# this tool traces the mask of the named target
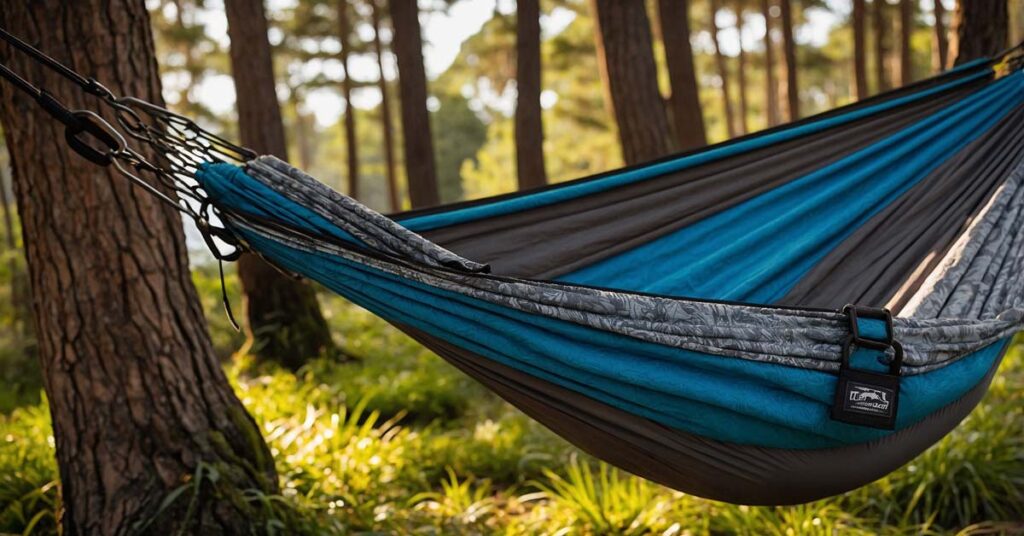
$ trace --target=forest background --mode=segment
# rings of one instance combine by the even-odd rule
[[[260,531],[282,533],[741,534],[1008,533],[1024,530],[1024,363],[1015,348],[985,401],[959,429],[909,465],[874,484],[839,497],[797,507],[759,508],[728,505],[687,496],[619,472],[577,451],[375,317],[337,297],[315,288],[315,300],[331,338],[306,355],[267,335],[288,322],[273,317],[253,332],[235,332],[223,314],[217,266],[194,229],[186,228],[190,263],[213,343],[233,385],[270,447],[281,484],[276,492],[253,491],[245,500],[255,506]],[[826,110],[927,77],[954,64],[956,3],[949,0],[697,0],[684,3],[684,17],[665,23],[666,2],[650,1],[643,8],[654,61],[654,77],[630,83],[657,94],[667,133],[661,153],[727,140]],[[616,120],[615,70],[607,68],[594,5],[580,0],[545,0],[537,3],[539,80],[533,83],[534,100],[520,100],[518,18],[524,1],[430,0],[412,8],[422,27],[427,109],[437,200],[446,203],[509,192],[537,181],[556,183],[601,172],[648,158],[630,149],[632,128]],[[324,182],[387,214],[415,207],[418,175],[410,174],[408,133],[413,131],[401,98],[416,92],[399,73],[392,14],[384,1],[271,0],[265,7],[266,34],[273,63],[271,84],[280,107],[285,146],[273,149]],[[0,283],[0,533],[56,533],[63,501],[31,307],[32,298],[7,151],[0,147],[0,189],[4,228]],[[148,0],[164,97],[170,108],[230,139],[246,139],[240,110],[249,90],[236,97],[228,8],[215,0]],[[701,131],[697,137],[692,120],[682,129],[667,42],[684,27],[688,30]],[[217,471],[197,470],[168,504],[186,503],[203,485],[217,487]],[[1010,0],[1007,25],[1012,44],[1024,39],[1024,2]],[[230,266],[225,282],[232,303],[245,303],[245,279]],[[543,135],[523,139],[519,113],[540,117]]]

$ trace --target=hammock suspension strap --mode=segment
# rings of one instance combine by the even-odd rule
[[[849,333],[843,344],[837,385],[831,415],[834,420],[847,423],[889,430],[895,429],[900,387],[899,379],[904,358],[902,345],[894,338],[892,315],[888,308],[875,308],[848,304],[842,311],[848,317]],[[852,362],[858,349],[869,357],[876,357],[879,363],[888,365],[888,372],[881,372],[852,367]]]
[[[49,92],[36,86],[0,61],[0,76],[17,89],[28,95],[45,111],[64,126],[65,141],[72,150],[97,166],[106,167],[113,165],[119,173],[154,196],[161,202],[192,219],[211,253],[218,261],[224,307],[229,320],[235,329],[239,329],[231,309],[224,282],[223,262],[237,260],[246,249],[233,233],[219,224],[220,218],[193,176],[203,163],[219,161],[244,162],[256,157],[253,151],[237,145],[200,127],[190,119],[134,97],[119,97],[95,79],[82,75],[0,27],[0,39],[35,62],[53,71],[89,95],[96,97],[114,115],[117,128],[93,110],[72,110]],[[154,156],[149,157],[129,145],[128,138],[150,149]],[[226,251],[222,243],[231,247]]]
[[[213,161],[243,162],[256,157],[255,152],[234,144],[201,128],[192,120],[134,97],[120,97],[94,79],[85,77],[0,27],[0,39],[38,63],[52,70],[86,93],[95,97],[114,115],[117,128],[94,111],[70,109],[44,89],[36,87],[0,61],[0,76],[31,97],[50,115],[65,126],[65,139],[71,149],[93,163],[105,167],[113,164],[121,174],[176,210],[195,220],[209,243],[215,238],[236,247],[227,231],[210,225],[212,207],[206,201],[206,196],[191,177],[201,164]],[[128,138],[152,150],[156,155],[149,157],[129,146]],[[229,257],[217,248],[213,248],[215,255]],[[166,193],[168,189],[178,195],[176,200]],[[155,182],[143,179],[143,174],[152,178]]]

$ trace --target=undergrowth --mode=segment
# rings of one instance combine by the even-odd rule
[[[1024,405],[1024,361],[1019,350],[1011,351],[985,400],[958,429],[909,464],[877,482],[838,497],[795,507],[744,507],[708,501],[676,492],[618,471],[579,452],[372,316],[342,301],[326,301],[327,316],[352,361],[316,360],[295,374],[237,357],[227,368],[239,394],[259,424],[274,454],[282,491],[272,496],[246,490],[246,497],[266,519],[259,526],[278,534],[579,534],[660,535],[1003,534],[1024,533]],[[55,534],[59,495],[46,402],[28,404],[0,418],[0,534]]]

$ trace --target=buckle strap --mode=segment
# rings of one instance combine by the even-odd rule
[[[885,350],[892,346],[894,340],[892,316],[890,311],[886,308],[875,308],[848,304],[843,308],[843,312],[848,318],[850,332],[855,346],[880,350]],[[880,326],[883,333],[878,333]]]
[[[849,319],[849,335],[844,339],[834,401],[831,413],[832,419],[850,424],[890,430],[894,429],[897,415],[903,352],[902,346],[894,337],[891,312],[887,309],[847,305],[843,310]],[[883,356],[891,347],[894,357],[888,362],[889,370],[885,373],[851,368],[851,357],[857,348],[879,353]]]
[[[841,357],[841,369],[848,369],[850,365],[850,358],[856,347],[884,352],[892,348],[894,357],[889,361],[889,373],[898,377],[901,373],[904,352],[901,344],[895,339],[891,312],[886,308],[874,308],[848,304],[843,309],[843,313],[848,316],[850,333],[844,341]]]

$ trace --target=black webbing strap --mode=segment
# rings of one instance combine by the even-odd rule
[[[856,425],[891,430],[896,426],[901,383],[900,379],[903,359],[903,347],[895,338],[891,312],[887,309],[851,305],[844,306],[843,312],[849,320],[849,333],[843,343],[840,366],[831,414],[833,420]],[[854,352],[858,349],[870,356],[876,356],[882,362],[887,361],[888,372],[853,367]],[[888,360],[887,351],[892,351],[892,359]]]
[[[0,61],[0,76],[14,87],[30,96],[47,113],[65,126],[65,139],[71,149],[88,160],[100,166],[114,165],[120,173],[168,205],[198,221],[208,219],[206,213],[200,213],[206,197],[193,179],[197,169],[206,163],[221,161],[243,162],[257,156],[252,151],[236,145],[201,128],[189,119],[142,100],[131,97],[119,97],[92,77],[85,77],[4,29],[0,27],[0,39],[35,62],[53,71],[86,93],[97,97],[99,104],[112,112],[117,127],[90,110],[72,110],[45,89],[37,87]],[[128,138],[154,151],[158,158],[149,157],[127,145]],[[166,194],[166,190],[174,191],[177,200]],[[140,178],[144,173],[150,180]]]
[[[104,97],[112,93],[94,79],[85,77],[17,37],[0,27],[0,39],[6,42],[30,57],[35,61],[49,68],[78,86],[85,91],[97,96]]]
[[[0,76],[11,83],[14,87],[32,97],[41,108],[65,127],[65,141],[74,151],[91,162],[101,166],[110,166],[115,153],[123,148],[124,140],[110,125],[93,113],[82,110],[71,110],[50,93],[34,85],[2,63],[0,63]],[[87,93],[103,98],[112,97],[112,93],[94,79],[86,78],[1,28],[0,38],[35,61],[49,68],[76,85]]]

